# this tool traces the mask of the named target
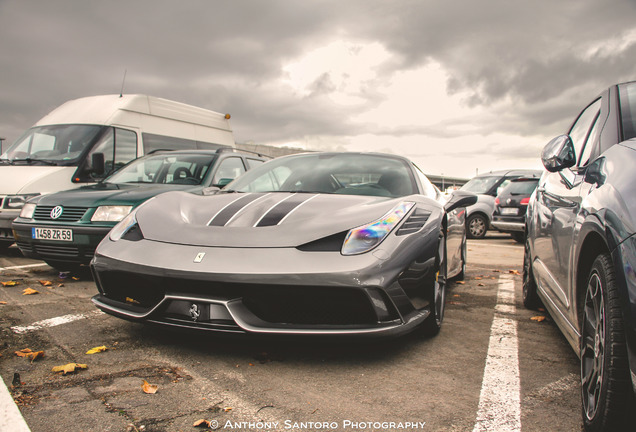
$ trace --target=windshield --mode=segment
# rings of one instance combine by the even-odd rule
[[[229,192],[293,192],[326,193],[396,197],[418,193],[412,171],[404,160],[379,155],[318,153],[288,156],[275,159],[249,171],[226,187]]]
[[[31,128],[8,149],[0,158],[12,162],[23,161],[27,162],[40,161],[48,162],[54,165],[61,164],[78,159],[82,153],[96,138],[104,126],[82,125],[56,125],[54,126],[42,126]]]
[[[486,176],[482,177],[475,177],[461,187],[461,190],[472,192],[478,194],[486,194],[497,182],[501,177],[499,176]]]
[[[212,164],[217,156],[213,154],[197,154],[185,153],[183,154],[159,154],[147,156],[136,160],[123,167],[112,175],[106,178],[103,182],[116,184],[127,183],[140,183],[200,185],[208,172]]]
[[[507,193],[513,195],[531,195],[534,190],[538,184],[539,179],[537,178],[535,179],[517,179],[512,181],[501,193],[502,195]]]

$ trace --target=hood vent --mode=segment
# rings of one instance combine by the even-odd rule
[[[420,230],[424,226],[431,214],[431,212],[426,210],[420,209],[416,209],[412,214],[406,221],[398,230],[396,234],[398,236],[406,235],[414,233]]]

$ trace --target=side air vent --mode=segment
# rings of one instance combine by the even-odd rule
[[[306,252],[338,252],[341,250],[344,240],[346,236],[347,231],[329,236],[298,246],[297,249]]]
[[[414,233],[420,230],[424,226],[431,214],[431,212],[426,210],[420,209],[416,209],[415,211],[398,230],[396,234],[398,236],[406,235]]]

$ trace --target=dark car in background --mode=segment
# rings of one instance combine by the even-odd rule
[[[499,192],[503,190],[513,179],[525,176],[541,176],[541,170],[500,170],[478,175],[474,177],[461,187],[461,190],[477,194],[478,198],[477,202],[467,208],[467,237],[473,239],[479,239],[483,238],[491,227],[492,218],[495,207],[495,199]]]
[[[636,431],[634,418],[636,381],[636,81],[611,86],[595,98],[577,117],[567,133],[550,141],[542,152],[542,161],[548,172],[542,177],[528,207],[523,280],[523,300],[526,307],[534,308],[543,304],[579,357],[583,423],[586,431]]]
[[[19,217],[14,220],[12,226],[17,246],[25,256],[43,260],[51,266],[60,270],[72,270],[83,264],[88,264],[93,257],[95,249],[99,243],[117,223],[141,203],[158,194],[170,191],[182,191],[201,195],[215,193],[222,187],[249,169],[267,161],[263,156],[227,149],[199,150],[159,151],[135,160],[97,184],[66,191],[35,197],[24,206]]]
[[[536,188],[539,181],[539,175],[532,177],[522,177],[514,179],[500,192],[495,200],[495,207],[491,224],[496,229],[501,232],[509,233],[516,242],[523,243],[525,239],[525,219],[527,207],[529,203],[530,197]]]

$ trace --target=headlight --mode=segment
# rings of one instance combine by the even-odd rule
[[[4,208],[17,210],[22,208],[29,199],[39,195],[39,192],[34,194],[14,195],[6,195],[4,202]]]
[[[32,219],[37,204],[27,203],[22,208],[20,215],[21,218],[30,219]]]
[[[351,255],[360,254],[371,250],[381,243],[384,239],[411,209],[416,204],[412,202],[404,202],[395,207],[379,219],[368,224],[350,230],[346,237],[341,251],[343,255]]]
[[[91,218],[91,221],[95,222],[98,221],[116,222],[120,221],[126,217],[130,212],[133,206],[99,206]]]
[[[137,209],[129,214],[110,231],[109,236],[112,241],[116,241],[120,240],[122,236],[126,234],[129,230],[137,224],[136,215]]]

